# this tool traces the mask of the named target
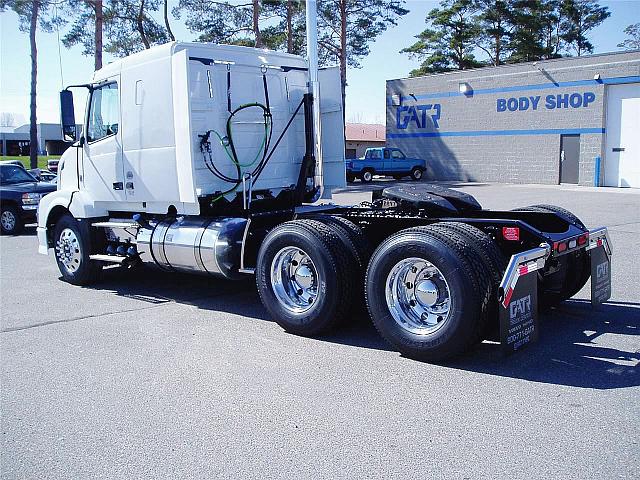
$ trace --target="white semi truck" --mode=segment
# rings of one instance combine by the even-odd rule
[[[63,133],[73,144],[60,159],[58,190],[42,199],[38,213],[39,252],[46,255],[52,250],[64,280],[82,286],[96,281],[104,265],[152,264],[167,271],[183,271],[232,279],[254,274],[263,304],[284,330],[302,335],[318,335],[349,319],[351,310],[364,302],[379,333],[404,355],[425,360],[440,360],[462,352],[483,339],[499,334],[504,347],[512,352],[537,336],[537,304],[553,305],[577,293],[594,270],[606,266],[607,274],[592,283],[597,304],[610,296],[609,258],[611,250],[606,228],[588,230],[574,215],[558,207],[541,205],[508,212],[483,210],[470,195],[426,183],[388,187],[371,202],[351,207],[316,203],[320,198],[330,198],[332,188],[345,186],[344,127],[338,69],[318,69],[315,30],[315,2],[307,2],[308,58],[259,49],[197,43],[168,43],[116,61],[96,72],[90,84],[71,86],[60,93]],[[76,136],[72,87],[89,90],[82,132]]]

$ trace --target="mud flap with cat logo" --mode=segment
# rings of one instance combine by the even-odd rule
[[[502,349],[505,354],[510,354],[537,340],[538,336],[538,286],[537,271],[543,268],[551,248],[545,244],[540,247],[512,256],[500,286],[499,308],[500,338]]]
[[[608,300],[611,295],[611,244],[606,227],[590,231],[588,250],[590,250],[591,262],[591,304],[596,307]]]

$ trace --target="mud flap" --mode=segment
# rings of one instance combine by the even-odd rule
[[[589,244],[587,248],[590,252],[591,264],[591,302],[593,307],[596,307],[608,300],[611,296],[611,263],[612,245],[606,227],[603,227],[589,231]]]
[[[537,340],[538,336],[538,280],[537,271],[543,267],[550,252],[550,247],[546,243],[543,246],[512,256],[500,286],[499,305],[500,339],[503,353],[510,354]]]
[[[591,304],[596,307],[608,300],[611,296],[611,276],[610,259],[606,252],[604,245],[591,250]]]
[[[513,353],[528,344],[536,341],[538,337],[538,311],[537,292],[538,282],[536,273],[532,272],[519,277],[511,296],[510,301],[506,307],[501,303],[499,308],[500,330],[500,337],[502,349],[505,354]]]

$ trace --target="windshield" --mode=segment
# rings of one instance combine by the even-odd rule
[[[25,170],[21,167],[13,165],[2,165],[0,168],[0,184],[4,185],[25,182],[36,182],[37,180]]]

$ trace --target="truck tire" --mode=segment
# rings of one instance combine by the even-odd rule
[[[57,264],[63,279],[69,283],[82,286],[89,285],[97,281],[102,270],[102,265],[98,262],[90,259],[90,246],[89,239],[82,235],[79,225],[76,219],[70,215],[64,215],[56,222],[54,230],[54,252]]]
[[[541,302],[543,306],[548,307],[556,306],[560,303],[572,297],[582,289],[591,275],[590,253],[582,249],[578,251],[558,258],[562,264],[560,272],[543,278],[541,297]],[[530,206],[514,209],[514,211],[523,211],[530,210],[534,211],[555,213],[569,222],[587,231],[587,229],[583,222],[575,215],[571,212],[561,207],[547,204],[538,204]]]
[[[566,220],[583,229],[587,229],[585,225],[578,217],[568,210],[558,206],[546,204],[539,204],[531,206],[533,207],[558,214]]]
[[[565,271],[564,281],[560,284],[559,288],[555,285],[551,287],[552,281],[551,276],[543,282],[543,292],[545,304],[550,306],[554,306],[572,297],[582,289],[588,280],[591,274],[590,253],[582,249],[576,252],[566,255],[564,259],[565,263],[563,270]],[[582,229],[587,230],[583,222],[575,215],[571,212],[561,207],[545,204],[542,204],[529,207],[542,211],[555,213],[562,217],[566,220]]]
[[[355,279],[353,273],[354,263],[349,252],[333,229],[316,220],[295,220],[281,224],[268,233],[261,245],[258,255],[256,273],[257,288],[262,302],[275,321],[285,330],[298,335],[311,336],[327,332],[347,316],[352,303]]]
[[[352,222],[344,218],[330,215],[316,215],[308,218],[320,221],[329,227],[340,237],[343,247],[351,253],[351,269],[355,280],[353,300],[353,311],[361,313],[366,311],[366,306],[364,300],[364,277],[371,254],[371,247],[361,228]]]
[[[360,176],[361,180],[365,183],[370,183],[371,181],[372,183],[374,171],[370,169],[366,169],[361,172]]]
[[[490,281],[484,266],[467,239],[452,230],[441,227],[427,226],[403,230],[385,240],[373,253],[366,275],[366,300],[374,325],[383,338],[408,357],[428,361],[439,361],[462,353],[480,339],[487,322]]]
[[[420,167],[415,167],[411,170],[410,174],[411,178],[416,181],[420,181],[422,179],[423,175],[423,171]]]
[[[498,336],[499,321],[498,320],[498,294],[499,286],[507,266],[507,260],[498,247],[495,241],[487,234],[481,230],[471,225],[460,222],[440,222],[432,225],[435,226],[441,226],[464,236],[475,250],[477,255],[483,262],[491,281],[491,291],[488,309],[488,322],[485,330],[482,334],[482,338],[487,339],[496,339]]]
[[[24,225],[16,206],[9,204],[3,204],[0,210],[0,230],[3,235],[17,235],[23,230]]]
[[[329,227],[333,229],[336,234],[341,238],[345,247],[352,253],[353,259],[358,265],[362,272],[364,273],[371,255],[371,247],[368,240],[359,226],[347,219],[333,215],[320,214],[316,215],[305,216],[304,218],[320,221]]]

